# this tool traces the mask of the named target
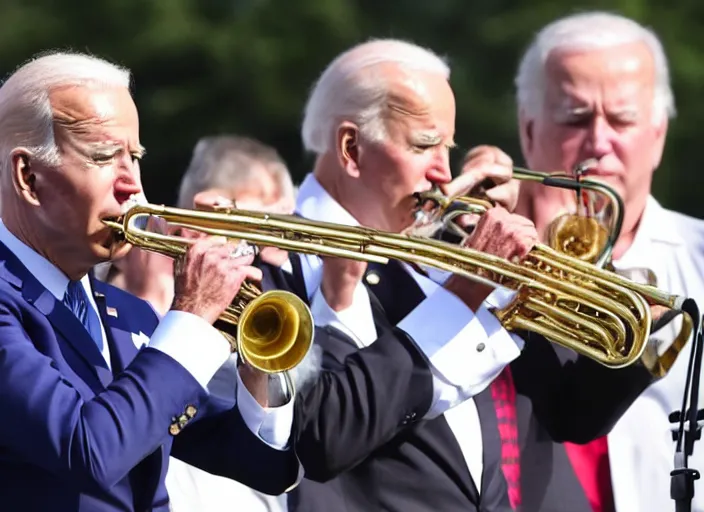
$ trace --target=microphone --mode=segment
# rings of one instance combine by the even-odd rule
[[[691,512],[694,494],[694,482],[700,478],[699,470],[688,467],[688,457],[692,455],[695,441],[701,438],[701,428],[698,424],[699,420],[704,419],[704,410],[697,410],[699,398],[699,388],[702,366],[702,355],[704,344],[702,329],[702,324],[704,320],[700,315],[696,303],[691,299],[686,299],[681,310],[688,313],[693,320],[694,324],[692,346],[689,360],[681,411],[672,412],[669,417],[670,422],[679,424],[677,430],[673,432],[673,438],[676,442],[674,461],[674,469],[671,473],[670,492],[671,497],[675,502],[676,512]],[[685,424],[688,420],[689,424],[685,432]]]

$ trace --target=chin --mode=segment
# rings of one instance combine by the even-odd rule
[[[623,198],[623,196],[625,189],[623,178],[619,175],[593,175],[588,178],[602,183],[608,186],[614,190],[618,194]]]
[[[99,263],[103,263],[118,260],[125,257],[129,251],[131,247],[130,245],[124,242],[108,239],[110,240],[104,240],[92,244],[92,251],[94,259]]]
[[[124,242],[113,242],[109,249],[109,254],[108,259],[113,261],[121,259],[127,256],[132,247],[132,246]]]

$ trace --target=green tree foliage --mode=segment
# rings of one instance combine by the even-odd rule
[[[574,3],[545,0],[499,0],[471,2],[464,0],[236,0],[103,0],[99,1],[3,0],[0,10],[4,27],[0,34],[0,67],[6,75],[35,53],[58,48],[93,52],[131,68],[135,76],[134,94],[141,114],[142,143],[149,149],[142,174],[150,200],[171,203],[193,147],[199,136],[227,132],[253,135],[277,147],[289,163],[296,179],[302,178],[312,162],[301,150],[299,128],[303,107],[311,85],[328,62],[348,46],[372,37],[395,37],[411,39],[447,56],[453,65],[452,84],[458,100],[457,140],[464,149],[480,143],[498,144],[521,163],[516,134],[513,79],[518,59],[533,33],[548,21],[577,9]],[[698,0],[592,0],[582,2],[578,9],[608,9],[629,15],[653,27],[663,39],[669,56],[679,114],[671,125],[664,163],[656,174],[655,195],[667,206],[704,218],[704,202],[699,199],[702,179],[698,163],[699,123],[704,117],[699,91],[704,83],[704,34],[697,29],[704,18],[704,4]]]

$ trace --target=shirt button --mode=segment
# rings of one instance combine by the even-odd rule
[[[479,343],[476,347],[477,352],[482,352],[485,348],[485,344],[483,343]]]

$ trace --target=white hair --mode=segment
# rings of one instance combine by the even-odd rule
[[[6,80],[0,89],[0,171],[4,176],[8,176],[11,165],[10,153],[17,147],[25,147],[37,158],[49,165],[59,165],[59,156],[54,137],[52,109],[49,100],[50,92],[58,87],[73,86],[107,87],[112,86],[129,88],[131,72],[99,58],[79,53],[57,52],[37,56],[20,67]]]
[[[663,47],[656,34],[651,30],[624,16],[601,11],[593,11],[574,14],[557,20],[544,27],[535,37],[523,56],[515,80],[518,108],[531,118],[538,116],[544,100],[545,88],[545,63],[553,51],[572,51],[604,49],[631,43],[642,42],[646,44],[653,56],[655,67],[655,79],[653,123],[660,123],[665,115],[671,118],[675,116],[676,112],[667,59]]]
[[[341,54],[330,63],[312,88],[305,110],[301,133],[305,150],[320,155],[329,150],[334,139],[334,130],[339,123],[345,120],[356,123],[365,136],[373,140],[383,140],[386,131],[383,120],[383,112],[390,83],[385,74],[377,71],[379,65],[392,64],[403,69],[441,74],[447,80],[451,71],[445,60],[429,50],[405,41],[390,39],[380,39],[362,43]]]
[[[290,204],[290,208],[294,208],[295,198],[295,190],[291,175],[284,160],[275,148],[253,138],[234,135],[205,136],[196,143],[191,161],[180,183],[177,205],[182,208],[192,208],[194,198],[198,193],[213,188],[236,189],[245,187],[260,180],[262,169],[269,174],[278,188],[278,200]]]

